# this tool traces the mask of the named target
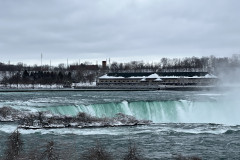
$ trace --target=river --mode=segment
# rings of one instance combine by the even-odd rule
[[[25,151],[29,150],[35,147],[43,146],[49,141],[55,141],[56,150],[60,152],[67,150],[72,159],[80,159],[82,153],[90,147],[94,146],[97,142],[106,148],[106,150],[112,153],[116,159],[120,159],[127,151],[130,141],[135,144],[141,155],[147,159],[170,159],[179,154],[186,156],[196,156],[205,159],[240,159],[240,120],[239,116],[240,110],[239,105],[240,100],[237,91],[226,92],[220,91],[133,91],[134,92],[119,91],[83,92],[85,91],[73,92],[69,91],[63,92],[45,92],[0,92],[0,107],[7,106],[19,110],[27,112],[50,111],[54,114],[58,114],[75,116],[80,112],[85,112],[93,116],[102,117],[112,117],[119,112],[133,116],[140,120],[150,120],[154,123],[148,125],[125,127],[89,128],[84,129],[68,128],[57,129],[19,130],[23,138]],[[4,151],[4,146],[6,139],[17,127],[17,123],[0,122],[0,154],[3,155]]]

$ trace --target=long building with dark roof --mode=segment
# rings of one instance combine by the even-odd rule
[[[200,85],[204,86],[213,85],[217,83],[218,79],[219,78],[207,72],[159,72],[157,73],[151,72],[147,73],[109,73],[100,77],[99,78],[97,84],[99,86],[149,86],[170,85],[177,85],[175,86],[184,85]]]

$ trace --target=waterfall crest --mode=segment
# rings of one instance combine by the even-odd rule
[[[55,114],[68,115],[76,115],[80,112],[84,112],[93,116],[102,117],[112,117],[118,113],[122,113],[128,115],[130,115],[142,120],[150,120],[156,123],[209,123],[232,124],[240,124],[237,113],[239,113],[237,107],[231,107],[225,103],[215,101],[199,102],[182,100],[178,101],[145,101],[129,102],[125,101],[117,103],[94,104],[90,105],[61,106],[53,107],[47,107],[43,110],[48,110]]]

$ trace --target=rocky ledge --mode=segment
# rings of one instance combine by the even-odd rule
[[[41,129],[46,128],[44,129],[57,128],[83,128],[104,127],[129,126],[142,125],[144,125],[152,123],[151,121],[145,120],[138,120],[134,117],[133,116],[127,115],[120,113],[116,114],[115,116],[111,118],[106,118],[108,117],[101,118],[89,115],[83,112],[81,112],[76,116],[71,116],[53,115],[52,113],[48,112],[40,112],[34,113],[16,110],[10,107],[4,107],[0,108],[0,122],[16,122],[19,124],[19,128],[30,129]]]

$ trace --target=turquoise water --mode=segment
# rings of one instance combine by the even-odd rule
[[[128,102],[128,101],[97,104],[85,105],[82,104],[78,105],[74,105],[52,106],[44,107],[37,110],[46,111],[50,111],[54,114],[66,115],[75,116],[80,112],[84,112],[90,115],[100,117],[113,117],[118,113],[122,113],[133,116],[140,120],[150,120],[154,123],[210,123],[233,124],[239,124],[240,120],[236,114],[238,109],[228,106],[231,110],[227,108],[223,108],[224,105],[227,105],[223,102],[221,103],[217,101],[194,101],[181,100],[177,101],[146,101]]]
[[[151,120],[153,124],[145,126],[110,128],[80,129],[54,129],[26,130],[20,129],[24,139],[26,149],[30,149],[34,146],[43,145],[50,140],[55,140],[58,150],[63,150],[70,149],[74,151],[73,159],[77,159],[86,148],[94,145],[96,141],[100,141],[109,151],[114,152],[120,157],[126,151],[130,138],[141,151],[141,155],[150,159],[170,159],[175,155],[180,153],[184,155],[195,155],[205,159],[234,159],[238,159],[240,156],[239,146],[240,148],[240,115],[238,92],[219,92],[207,91],[196,92],[152,91],[148,92],[35,92],[23,93],[19,92],[9,93],[0,93],[0,107],[6,106],[26,112],[50,111],[54,114],[69,115],[75,116],[80,112],[85,112],[93,116],[104,117],[111,117],[120,112],[140,119]],[[0,122],[0,145],[4,146],[5,139],[10,133],[16,129],[17,124]],[[4,147],[0,149],[0,154],[4,152]]]

